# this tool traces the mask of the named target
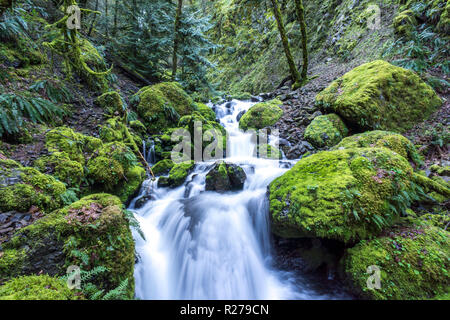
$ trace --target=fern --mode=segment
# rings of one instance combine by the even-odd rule
[[[5,133],[12,134],[19,132],[25,118],[29,119],[34,123],[52,123],[56,118],[61,119],[67,112],[50,101],[41,98],[20,96],[13,93],[4,93],[0,95],[0,137]]]
[[[128,278],[127,278],[120,283],[119,286],[112,290],[111,290],[103,296],[102,300],[122,300],[126,299],[126,293],[128,286],[129,283]]]
[[[73,97],[69,91],[64,85],[60,84],[56,84],[48,80],[41,80],[35,82],[31,87],[30,85],[30,90],[36,92],[40,93],[44,93],[48,98],[50,100],[54,103],[70,102]]]
[[[143,232],[140,227],[140,225],[138,221],[135,217],[133,213],[129,210],[124,210],[124,215],[128,222],[130,226],[131,227],[135,229],[144,240],[145,240],[145,236]]]

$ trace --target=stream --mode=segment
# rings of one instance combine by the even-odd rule
[[[133,211],[145,236],[145,241],[135,230],[136,251],[139,258],[135,268],[136,297],[140,299],[281,299],[337,299],[345,297],[334,290],[317,289],[313,282],[297,272],[277,269],[273,258],[268,207],[267,190],[269,183],[292,167],[296,161],[263,159],[254,156],[255,145],[250,135],[239,130],[237,118],[238,114],[249,109],[254,103],[234,100],[214,108],[218,119],[228,132],[229,140],[226,161],[241,166],[248,176],[242,191],[221,193],[205,191],[205,177],[215,162],[197,163],[193,171],[182,186],[174,189],[157,187],[157,181],[145,180],[138,197],[131,202],[129,210]],[[143,207],[134,210],[136,201],[143,196],[151,198]],[[276,137],[269,137],[270,143],[276,142]]]

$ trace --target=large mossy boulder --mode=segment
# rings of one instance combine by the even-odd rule
[[[420,300],[432,298],[449,293],[450,281],[448,271],[450,267],[449,257],[450,251],[449,233],[439,228],[426,224],[422,225],[411,224],[410,226],[402,226],[386,232],[382,237],[371,240],[364,240],[349,250],[344,258],[344,270],[354,292],[367,299],[388,300]],[[369,277],[374,275],[375,268],[369,274],[367,270],[369,266],[375,266],[379,269],[380,283],[379,288],[369,289],[367,284]]]
[[[348,135],[348,130],[345,124],[339,116],[335,114],[329,114],[316,117],[313,120],[306,129],[304,135],[305,140],[307,141],[317,148],[330,147],[334,146],[345,137]]]
[[[105,93],[95,99],[94,103],[103,109],[107,114],[112,115],[116,113],[116,112],[120,115],[124,113],[124,105],[122,99],[120,95],[117,91],[111,91]]]
[[[175,127],[180,118],[180,117],[191,114],[195,109],[195,104],[191,98],[182,88],[177,82],[166,82],[142,88],[134,97],[133,100],[138,101],[137,108],[138,114],[144,121],[144,122],[150,134],[158,134],[168,128]]]
[[[441,106],[442,102],[432,88],[420,79],[418,75],[411,71],[393,65],[381,60],[377,60],[362,65],[352,70],[333,82],[330,86],[316,96],[316,102],[326,113],[336,113],[343,118],[348,125],[364,131],[377,129],[401,132],[409,129],[415,124],[427,118]]]
[[[212,168],[206,176],[206,181],[205,190],[210,191],[216,191],[220,192],[238,190],[242,190],[244,186],[245,181],[247,177],[243,169],[237,165],[230,163],[226,163],[223,161],[217,161]]]
[[[40,171],[40,172],[52,175],[60,181],[66,184],[66,186],[77,187],[80,185],[84,176],[84,169],[81,163],[76,161],[71,160],[67,154],[63,152],[55,152],[48,156],[44,156],[36,160],[32,165]]]
[[[118,196],[124,203],[137,192],[140,186],[145,179],[146,175],[145,169],[141,167],[136,157],[129,147],[121,142],[113,142],[104,145],[96,151],[87,164],[88,173],[88,177],[93,180],[94,186],[100,190],[104,190]]]
[[[15,278],[5,283],[4,285],[0,286],[0,300],[81,300],[82,296],[77,295],[77,291],[70,289],[65,281],[55,277],[51,277],[47,275],[41,275],[37,276],[26,276]]]
[[[215,112],[211,108],[206,105],[202,103],[196,103],[196,108],[197,110],[206,120],[210,121],[214,121],[216,120],[216,116]]]
[[[0,211],[6,212],[9,211],[28,212],[33,205],[44,212],[49,212],[62,206],[62,196],[66,191],[65,185],[51,176],[43,174],[34,168],[21,166],[20,164],[12,160],[0,160]]]
[[[169,173],[171,169],[175,166],[175,163],[170,159],[165,159],[158,162],[151,168],[154,175],[164,175]]]
[[[413,144],[405,137],[400,134],[388,131],[374,130],[376,131],[370,131],[350,136],[345,138],[338,144],[332,148],[334,150],[372,147],[379,148],[387,148],[397,153],[417,165],[421,165],[422,161],[418,152]]]
[[[70,265],[75,265],[86,271],[103,268],[103,272],[89,280],[100,289],[109,290],[116,288],[123,280],[128,279],[127,295],[131,298],[134,294],[134,243],[129,224],[129,219],[119,198],[108,194],[95,194],[86,197],[68,206],[51,213],[24,228],[20,229],[10,241],[3,244],[4,253],[7,259],[0,258],[0,279],[8,279],[24,274],[35,274],[41,271],[52,276],[61,276],[66,274],[66,270]]]
[[[177,164],[175,164],[169,173],[169,177],[160,177],[158,180],[158,187],[169,187],[173,188],[181,186],[185,182],[188,175],[193,170],[195,165],[194,161],[188,161]]]
[[[291,169],[271,183],[269,187],[270,195],[270,210],[273,232],[282,237],[317,237],[338,240],[344,242],[350,242],[371,237],[379,234],[383,227],[388,226],[394,222],[396,216],[406,209],[412,199],[416,198],[417,189],[413,183],[413,170],[405,158],[385,148],[360,148],[321,152],[302,159]]]
[[[239,127],[241,130],[256,129],[262,129],[273,125],[280,119],[283,114],[283,110],[279,107],[283,103],[279,100],[275,99],[270,101],[258,103],[253,106],[240,118],[239,123]]]

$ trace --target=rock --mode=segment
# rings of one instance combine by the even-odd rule
[[[242,117],[246,112],[247,111],[244,110],[240,111],[236,117],[236,121],[239,122]]]
[[[87,167],[89,171],[89,177],[93,180],[94,186],[118,196],[123,202],[127,202],[129,198],[135,194],[139,189],[146,176],[146,171],[139,163],[136,157],[129,147],[122,142],[113,142],[104,145],[96,151],[93,157],[88,162]]]
[[[96,100],[93,102],[107,112],[106,113],[110,115],[114,115],[116,112],[121,115],[123,115],[124,111],[124,105],[121,97],[119,93],[115,91],[111,91],[105,93],[98,97],[97,96]]]
[[[43,174],[31,167],[24,167],[12,160],[0,160],[0,211],[10,211],[27,212],[33,205],[46,212],[50,212],[58,208],[62,205],[62,200],[61,196],[66,192],[66,188],[64,184],[51,176]]]
[[[449,235],[447,231],[425,224],[412,223],[408,226],[395,228],[382,237],[371,240],[362,241],[354,247],[348,250],[344,263],[345,274],[354,292],[358,293],[360,297],[367,299],[388,300],[400,300],[411,299],[415,300],[432,299],[440,295],[448,294],[448,276],[447,271],[450,267],[448,256],[450,249]],[[380,285],[379,289],[370,290],[367,286],[368,280],[367,270],[369,266],[374,266],[379,269]],[[377,270],[372,269],[372,274]]]
[[[377,131],[370,131],[350,136],[345,138],[338,144],[332,148],[333,150],[358,148],[373,147],[379,148],[382,147],[387,148],[397,153],[417,165],[421,165],[422,161],[415,147],[408,139],[401,135],[393,132],[375,130]]]
[[[266,144],[258,144],[257,149],[257,156],[261,158],[272,159],[280,159],[282,158],[282,154],[280,150],[273,146]]]
[[[195,104],[188,94],[184,91],[178,83],[174,82],[165,82],[142,88],[132,98],[137,104],[137,111],[140,117],[143,119],[147,129],[152,134],[156,134],[161,133],[165,128],[175,127],[180,117],[190,114],[195,110]]]
[[[214,167],[210,170],[206,176],[206,183],[205,190],[210,191],[216,191],[221,192],[235,190],[242,190],[247,177],[243,169],[235,164],[227,163],[220,161],[215,163]]]
[[[150,195],[145,195],[136,200],[134,207],[135,209],[139,209],[143,207],[146,203],[152,199]]]
[[[126,296],[130,298],[134,297],[134,242],[129,225],[129,219],[123,209],[123,205],[119,198],[106,194],[95,194],[83,198],[67,207],[54,211],[24,228],[20,229],[10,241],[4,244],[4,255],[0,261],[0,278],[9,279],[23,273],[34,274],[41,272],[59,276],[65,275],[67,265],[79,265],[85,272],[101,266],[107,269],[101,275],[88,280],[99,288],[107,291],[116,288],[124,279],[128,279],[128,285],[126,289]]]
[[[378,60],[359,66],[333,82],[330,86],[316,96],[316,103],[327,113],[337,113],[349,125],[362,131],[375,129],[390,130],[401,132],[408,130],[415,124],[429,117],[443,103],[432,88],[424,82],[413,72],[390,64],[382,60]]]
[[[216,115],[214,110],[213,112],[213,109],[204,104],[200,103],[195,103],[198,112],[208,121],[215,121],[216,119]]]
[[[239,122],[239,126],[241,130],[256,129],[262,129],[275,124],[279,120],[283,114],[283,110],[278,106],[282,104],[282,102],[276,99],[267,102],[263,102],[256,104],[249,109],[241,118]]]
[[[329,114],[327,115],[319,116],[314,119],[306,129],[304,134],[304,138],[313,145],[317,148],[330,147],[334,146],[345,137],[348,135],[348,130],[346,126],[339,116],[335,114]]]
[[[288,150],[286,157],[289,159],[298,159],[303,155],[308,152],[314,150],[313,146],[306,141],[300,141],[300,142]]]
[[[185,181],[190,172],[192,171],[195,165],[194,161],[186,161],[188,162],[183,162],[174,166],[170,171],[168,177],[160,177],[158,180],[158,187],[169,187],[173,188],[181,186]]]
[[[325,151],[317,153],[302,159],[291,169],[271,183],[269,187],[270,195],[270,212],[272,219],[272,229],[274,233],[282,237],[317,237],[338,240],[346,243],[372,237],[380,233],[383,227],[390,226],[396,217],[406,210],[411,204],[412,199],[418,199],[420,192],[412,183],[414,181],[422,186],[431,180],[417,175],[413,175],[413,171],[406,159],[390,150],[385,148],[357,148],[333,151]],[[423,179],[428,181],[419,181]]]
[[[165,159],[160,161],[153,166],[152,167],[152,171],[156,176],[160,175],[164,175],[169,173],[171,169],[175,166],[175,164],[172,160],[168,159]]]

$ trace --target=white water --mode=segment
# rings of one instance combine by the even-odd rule
[[[136,296],[141,299],[312,299],[331,298],[319,294],[305,286],[299,284],[290,273],[277,270],[272,267],[268,206],[266,196],[267,186],[271,181],[285,172],[295,162],[253,158],[254,145],[250,135],[240,131],[236,117],[240,111],[249,109],[254,103],[233,101],[234,107],[228,108],[224,105],[216,107],[216,113],[229,135],[229,157],[225,160],[239,165],[245,170],[247,177],[243,191],[225,193],[205,192],[205,176],[214,163],[203,163],[197,164],[193,173],[188,176],[186,184],[176,189],[158,188],[155,183],[149,180],[144,183],[140,196],[150,195],[152,199],[141,208],[134,211],[146,239],[145,241],[135,232],[136,248],[140,260],[135,267]],[[132,211],[136,199],[129,205]]]

